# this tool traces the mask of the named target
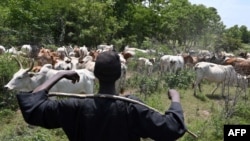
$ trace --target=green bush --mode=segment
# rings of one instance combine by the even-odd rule
[[[5,54],[0,56],[0,85],[3,87],[0,87],[0,109],[6,108],[15,109],[17,108],[17,103],[15,95],[15,93],[11,91],[6,90],[3,86],[7,84],[8,82],[12,77],[15,72],[19,69],[18,66],[17,62],[8,54]]]
[[[180,71],[176,74],[170,73],[165,73],[164,78],[166,85],[170,88],[174,88],[185,89],[190,88],[191,84],[193,83],[194,73],[191,71],[186,70],[182,70]]]

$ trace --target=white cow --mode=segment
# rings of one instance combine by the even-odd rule
[[[74,51],[74,52],[76,51],[80,51],[78,52],[79,54],[77,55],[81,55],[79,57],[71,56],[69,56],[66,52],[64,58],[60,59],[62,60],[57,60],[57,61],[54,65],[54,69],[59,70],[69,70],[84,69],[86,65],[85,66],[84,57],[86,57],[88,53],[87,47],[85,45],[84,47],[76,48],[75,46]],[[92,57],[91,60],[93,60]]]
[[[19,55],[20,54],[15,47],[12,47],[8,49],[4,52],[15,55]]]
[[[87,47],[85,45],[79,48],[80,54],[80,56],[84,57],[88,55],[89,52]]]
[[[73,63],[71,62],[75,62],[69,59],[70,58],[65,57],[64,60],[59,60],[61,59],[56,60],[56,64],[55,62],[54,67],[53,69],[58,70],[72,70],[73,68]]]
[[[125,47],[123,52],[136,52],[134,53],[138,52],[147,54],[150,53],[150,50],[146,49],[146,50],[132,47],[126,46]]]
[[[232,53],[230,53],[223,51],[220,52],[221,56],[230,57],[234,57],[236,56]]]
[[[67,50],[65,46],[61,46],[63,47],[58,47],[56,51],[57,54],[62,61],[67,55]]]
[[[82,65],[85,67],[82,67],[92,72],[94,72],[95,62],[93,61],[93,57],[88,55],[84,57],[82,61]]]
[[[215,91],[219,86],[222,82],[222,94],[224,94],[224,90],[225,86],[239,86],[244,89],[246,89],[248,81],[247,80],[247,79],[237,73],[233,67],[234,66],[228,65],[220,65],[208,62],[198,62],[194,67],[195,73],[196,75],[196,79],[194,83],[194,95],[196,95],[196,90],[199,85],[199,87],[200,93],[201,91],[200,84],[203,79],[205,79],[211,82],[213,82],[217,83],[217,85],[213,90],[210,94],[214,94]]]
[[[32,64],[30,68],[26,69],[22,68],[22,66],[20,62],[19,63],[20,67],[19,71],[14,74],[12,78],[4,87],[10,90],[24,91],[25,92],[31,91],[38,86],[42,84],[42,83],[50,78],[60,71],[66,71],[64,70],[56,70],[52,69],[52,65],[50,64],[45,64],[38,73],[33,73],[29,71],[33,68],[34,62]],[[79,82],[74,84],[73,85],[72,81],[64,78],[57,82],[50,90],[50,92],[62,92],[69,93],[88,94],[92,94],[94,90],[94,81],[95,77],[94,77],[93,73],[85,69],[80,69],[78,70],[73,70],[75,71],[79,74],[80,78]]]
[[[21,46],[21,50],[20,51],[26,56],[30,56],[32,52],[32,48],[31,45],[27,44],[25,44]]]
[[[152,62],[148,59],[143,57],[139,57],[138,60],[137,66],[137,70],[138,72],[142,72],[146,71],[149,76],[153,71],[153,60]]]
[[[198,50],[198,56],[205,57],[210,57],[208,58],[212,57],[212,53],[208,50]]]
[[[126,64],[127,62],[122,53],[120,53],[118,54],[120,59],[121,63]]]
[[[111,51],[115,48],[114,47],[112,44],[110,45],[101,44],[97,46],[97,49],[102,51],[101,52],[107,51]]]
[[[81,57],[65,57],[64,60],[57,60],[57,61],[54,66],[54,69],[59,70],[69,70],[84,69],[85,67],[85,63],[84,65],[83,58]]]
[[[183,56],[176,55],[178,56],[172,55],[163,55],[160,59],[161,74],[162,73],[166,71],[170,72],[171,73],[177,73],[177,71],[182,70],[184,67],[184,61]]]

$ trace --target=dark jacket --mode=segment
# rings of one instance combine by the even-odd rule
[[[150,138],[159,141],[164,141],[175,140],[184,135],[186,128],[184,122],[183,112],[180,104],[176,102],[172,102],[170,108],[163,115],[158,112],[141,105],[121,100],[98,98],[86,98],[82,99],[78,98],[74,98],[57,100],[49,100],[47,96],[47,91],[41,91],[37,93],[22,93],[17,95],[18,102],[25,121],[30,124],[50,129],[57,128],[62,128],[65,132],[70,141],[138,141],[142,138]],[[129,98],[137,99],[130,96]]]

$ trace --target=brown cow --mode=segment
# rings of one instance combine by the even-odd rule
[[[191,68],[195,65],[193,57],[190,55],[184,54],[182,55],[184,62],[186,68]]]
[[[224,62],[221,64],[226,65],[232,65],[234,67],[235,71],[242,75],[250,75],[250,60],[239,57],[233,57],[229,58],[226,58]]]

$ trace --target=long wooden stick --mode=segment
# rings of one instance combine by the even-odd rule
[[[146,107],[162,114],[162,113],[158,111],[158,110],[143,103],[139,101],[124,97],[115,95],[103,94],[79,94],[69,93],[53,92],[49,92],[48,96],[63,96],[67,97],[84,98],[104,98],[117,99],[130,102],[137,104],[138,104],[142,105]],[[187,132],[195,138],[198,138],[198,136],[189,130],[187,128]]]

